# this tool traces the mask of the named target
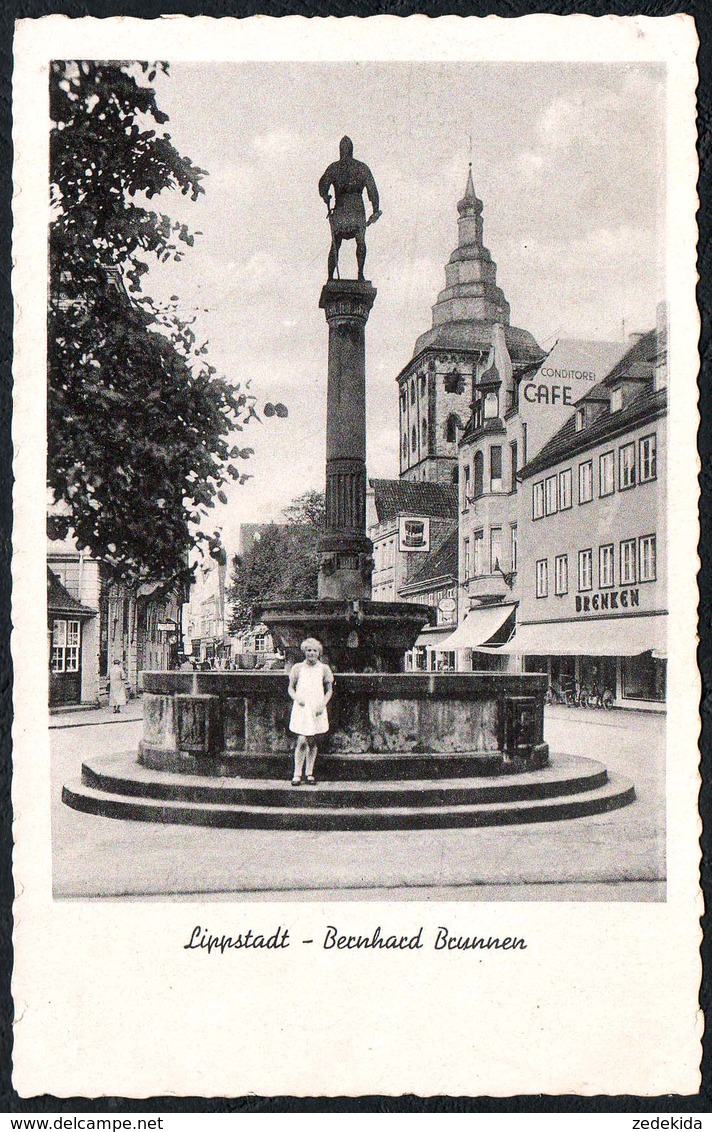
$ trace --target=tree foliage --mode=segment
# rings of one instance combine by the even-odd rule
[[[187,225],[149,207],[152,198],[171,190],[197,201],[205,173],[175,149],[151,84],[166,63],[52,62],[50,84],[50,170],[52,218],[50,228],[50,298],[48,324],[48,481],[56,499],[68,505],[70,522],[79,545],[106,563],[117,579],[163,579],[186,574],[189,549],[209,538],[199,527],[217,500],[227,502],[223,487],[230,479],[245,482],[244,462],[253,450],[234,441],[252,417],[260,419],[253,394],[217,376],[189,321],[179,316],[176,296],[162,306],[141,289],[151,261],[179,261],[195,240]],[[286,415],[285,407],[268,405],[267,415]]]
[[[299,497],[283,512],[286,522],[266,525],[251,548],[242,558],[235,556],[233,560],[233,571],[228,596],[233,608],[233,613],[229,628],[232,633],[251,627],[255,624],[254,607],[260,601],[283,599],[287,600],[316,599],[319,564],[318,542],[325,525],[325,506],[323,493],[311,491]]]

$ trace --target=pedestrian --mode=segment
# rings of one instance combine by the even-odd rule
[[[305,659],[291,667],[288,692],[293,704],[289,726],[290,730],[298,736],[294,754],[294,771],[291,786],[300,787],[304,769],[307,785],[315,785],[314,768],[317,752],[317,736],[326,733],[329,728],[327,706],[332,696],[334,678],[331,670],[320,658],[323,652],[322,644],[314,638],[307,638],[300,646]]]
[[[121,708],[126,704],[127,700],[125,684],[126,676],[121,662],[117,656],[111,666],[109,676],[109,706],[113,708],[113,712],[118,715],[121,711]]]

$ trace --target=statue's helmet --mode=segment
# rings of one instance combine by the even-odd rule
[[[353,142],[348,136],[344,136],[340,142],[340,159],[353,158]]]

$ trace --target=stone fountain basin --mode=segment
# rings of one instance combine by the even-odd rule
[[[372,756],[421,755],[425,758],[467,756],[492,772],[508,758],[525,759],[529,767],[545,765],[549,751],[543,740],[543,705],[547,678],[541,674],[480,673],[337,674],[329,711],[330,731],[320,742],[321,751],[347,761]],[[256,672],[144,672],[144,726],[138,760],[151,768],[198,773],[241,774],[255,758],[289,754],[296,740],[288,728],[291,705],[287,692],[288,673],[284,671]]]

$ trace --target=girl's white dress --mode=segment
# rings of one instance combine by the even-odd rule
[[[325,684],[331,685],[333,681],[333,674],[327,665],[320,661],[310,666],[306,661],[297,663],[291,670],[290,677],[299,669],[295,685],[296,697],[292,707],[289,728],[295,734],[309,736],[326,733],[329,728],[328,716],[324,703],[326,691]],[[320,715],[314,714],[319,707],[325,708]],[[304,701],[304,707],[300,706],[297,700]]]

